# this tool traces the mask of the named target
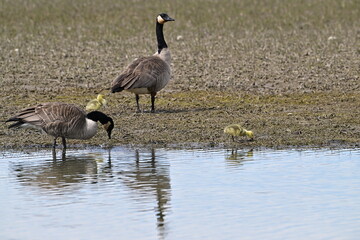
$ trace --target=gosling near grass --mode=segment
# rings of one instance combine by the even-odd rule
[[[66,138],[71,139],[88,139],[94,136],[97,131],[97,122],[99,121],[107,132],[109,139],[111,138],[111,132],[114,127],[114,123],[112,118],[103,113],[98,111],[94,111],[87,113],[75,105],[65,103],[55,102],[53,103],[44,103],[24,109],[14,116],[8,119],[6,122],[16,122],[9,126],[9,128],[13,128],[17,127],[24,128],[32,128],[40,130],[54,137],[54,142],[53,146],[55,149],[57,138],[61,137],[64,149],[66,149]]]
[[[245,129],[238,124],[233,124],[226,126],[224,129],[224,133],[230,135],[231,135],[233,141],[235,141],[235,136],[247,136],[251,142],[254,138],[254,135],[252,131],[249,131]]]
[[[170,79],[171,73],[170,65],[171,61],[171,57],[170,52],[164,38],[163,29],[164,24],[169,21],[176,21],[165,13],[160,13],[156,19],[156,32],[158,48],[157,52],[151,56],[138,58],[129,65],[117,78],[113,80],[111,88],[111,93],[120,92],[124,90],[134,93],[137,106],[137,112],[140,112],[139,99],[139,94],[151,94],[151,112],[155,112],[155,97],[157,93],[167,85]]]
[[[99,110],[102,106],[106,106],[107,102],[105,98],[104,99],[104,95],[100,94],[98,94],[97,98],[89,101],[86,107],[87,112],[88,111],[90,111],[93,110],[91,111]]]

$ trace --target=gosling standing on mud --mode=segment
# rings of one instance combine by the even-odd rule
[[[252,141],[254,137],[253,132],[251,131],[249,131],[241,127],[241,125],[237,124],[233,124],[226,126],[224,129],[224,133],[225,133],[232,136],[232,140],[235,141],[235,136],[246,136]]]
[[[156,33],[158,46],[158,50],[155,54],[151,56],[138,58],[129,65],[122,74],[115,79],[112,83],[111,91],[112,93],[119,92],[126,90],[135,94],[137,107],[137,111],[140,112],[139,101],[139,94],[151,94],[151,112],[155,112],[155,108],[154,103],[157,92],[164,88],[170,80],[171,72],[170,67],[171,57],[170,52],[164,38],[163,31],[163,26],[167,21],[176,21],[165,13],[160,13],[156,19]]]
[[[9,126],[9,128],[17,127],[28,128],[32,128],[44,131],[46,133],[54,137],[54,143],[53,147],[55,148],[57,138],[61,136],[64,149],[66,148],[66,138],[73,139],[88,139],[94,136],[97,131],[97,122],[99,121],[104,127],[107,132],[109,139],[111,138],[111,132],[114,127],[114,123],[112,119],[103,113],[98,111],[94,111],[87,114],[80,108],[72,104],[54,102],[52,103],[45,103],[24,109],[17,114],[6,121],[7,122],[16,122]]]

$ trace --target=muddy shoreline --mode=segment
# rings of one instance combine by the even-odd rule
[[[0,121],[4,121],[21,109],[43,102],[62,102],[73,103],[85,108],[87,102],[101,93],[105,95],[108,105],[103,111],[116,121],[112,139],[110,143],[101,127],[96,137],[86,141],[68,140],[69,146],[95,147],[102,146],[167,147],[178,148],[319,148],[358,148],[360,143],[360,53],[359,6],[356,1],[346,1],[328,0],[325,8],[323,3],[308,0],[299,2],[262,1],[258,3],[249,0],[241,1],[175,1],[167,2],[152,0],[137,5],[130,1],[78,1],[62,0],[53,5],[51,1],[37,0],[29,2],[16,0],[3,2],[0,19],[4,27],[0,32],[0,88],[2,92],[0,99]],[[144,112],[137,115],[134,96],[129,93],[109,94],[108,89],[113,79],[136,57],[152,55],[156,51],[155,24],[155,14],[165,9],[176,21],[164,26],[164,34],[172,55],[172,77],[168,86],[157,94],[156,113],[150,113],[150,96],[141,96],[140,103]],[[0,126],[0,149],[19,149],[34,146],[49,148],[53,138],[33,131],[9,130],[3,122]],[[224,127],[236,123],[255,133],[255,140],[250,142],[241,137],[234,143],[223,132]]]
[[[72,139],[68,141],[69,147],[107,147],[111,146],[177,148],[241,148],[250,149],[273,148],[279,149],[296,148],[359,148],[360,131],[357,116],[359,110],[360,94],[356,93],[324,93],[281,95],[244,95],[231,92],[208,91],[178,92],[164,92],[158,95],[156,105],[158,110],[154,113],[149,112],[150,102],[148,97],[143,96],[140,101],[144,113],[135,113],[135,101],[132,94],[115,94],[107,95],[110,104],[101,110],[114,118],[115,126],[111,140],[107,139],[105,131],[100,127],[96,136],[89,140],[84,141]],[[50,148],[52,143],[52,137],[40,133],[34,130],[19,130],[7,129],[4,123],[1,127],[0,141],[3,149],[38,147]],[[223,134],[223,127],[233,123],[239,123],[247,129],[254,131],[255,141],[249,141],[244,137],[238,137],[233,143],[230,136]],[[58,95],[46,101],[57,101],[72,102],[85,108],[87,101],[91,99],[91,93],[82,95],[69,91],[63,96]],[[7,109],[3,111],[3,116],[10,116],[23,106],[22,102],[13,95],[13,106],[7,105]],[[32,99],[36,103],[36,96],[27,95],[27,99]],[[64,101],[65,95],[68,99]]]

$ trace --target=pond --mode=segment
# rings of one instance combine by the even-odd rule
[[[218,149],[212,150],[136,149],[119,147],[111,149],[72,149],[67,151],[65,156],[59,148],[54,154],[51,150],[8,151],[0,153],[0,193],[1,197],[0,240],[59,239],[194,239],[360,239],[360,149],[344,150],[236,150]]]

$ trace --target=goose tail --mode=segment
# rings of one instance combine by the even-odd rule
[[[16,122],[12,124],[7,128],[11,129],[9,128],[14,128],[19,127],[25,123],[22,121],[22,119],[14,117],[12,118],[11,118],[5,121],[5,123],[10,122]]]
[[[125,89],[123,88],[125,87],[120,87],[119,85],[113,85],[111,88],[111,93],[120,92]]]
[[[125,74],[122,74],[116,78],[112,83],[111,89],[111,93],[120,92],[124,90],[123,81],[126,76]]]

